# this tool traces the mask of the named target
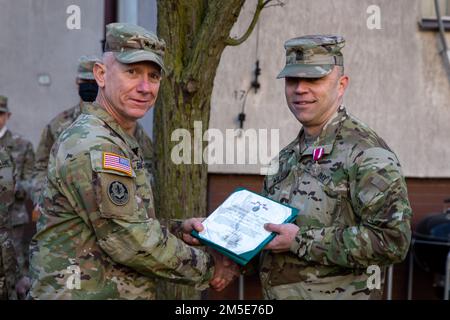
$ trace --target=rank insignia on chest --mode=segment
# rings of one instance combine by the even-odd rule
[[[131,163],[129,159],[113,153],[104,152],[103,155],[103,169],[107,169],[116,171],[127,174],[128,176],[132,176],[132,170]]]

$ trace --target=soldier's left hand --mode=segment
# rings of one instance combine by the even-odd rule
[[[277,253],[289,251],[292,243],[300,228],[297,225],[289,223],[287,224],[275,224],[269,223],[264,226],[267,231],[273,232],[277,233],[276,237],[267,245],[265,246],[264,250],[271,250]]]
[[[186,243],[190,245],[199,245],[201,244],[198,239],[197,239],[192,236],[191,235],[191,231],[196,230],[194,231],[201,232],[204,228],[201,222],[206,218],[191,218],[184,221],[183,220],[182,227],[182,240]]]

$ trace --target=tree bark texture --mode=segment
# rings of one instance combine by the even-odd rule
[[[234,45],[230,41],[229,34],[238,17],[245,0],[158,0],[158,36],[166,42],[165,62],[166,72],[163,77],[155,111],[154,128],[156,159],[156,186],[155,195],[157,214],[160,219],[199,217],[206,216],[207,198],[207,166],[203,160],[203,150],[206,145],[201,143],[202,164],[194,164],[194,121],[201,121],[202,125],[201,137],[208,128],[210,115],[210,103],[215,75],[223,51],[227,45]],[[191,135],[191,164],[175,164],[171,158],[172,148],[180,142],[170,140],[173,131],[180,128],[188,130]],[[190,287],[172,284],[166,281],[159,281],[157,299],[197,299],[201,296]],[[257,9],[262,5],[261,0]]]

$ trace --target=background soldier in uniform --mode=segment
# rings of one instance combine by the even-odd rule
[[[10,227],[9,210],[14,202],[14,172],[12,159],[6,149],[0,146],[0,300],[6,300],[14,298],[14,286],[18,279],[19,268],[17,263],[16,256],[10,233]]]
[[[10,215],[12,230],[12,237],[17,255],[19,266],[25,274],[28,268],[28,248],[30,239],[25,237],[25,230],[30,220],[29,214],[25,205],[25,201],[30,195],[35,154],[31,142],[25,139],[18,134],[11,132],[6,125],[11,115],[8,105],[6,97],[0,95],[0,146],[6,148],[14,162],[16,182],[15,193],[15,200],[13,205],[10,209]]]
[[[382,284],[377,288],[368,285],[368,267],[381,268],[381,282],[383,282],[385,266],[402,261],[407,253],[411,237],[410,220],[412,215],[405,182],[397,157],[377,134],[363,123],[348,113],[342,103],[344,93],[348,84],[348,78],[344,73],[341,49],[344,45],[344,39],[339,36],[317,36],[297,37],[286,42],[286,65],[277,78],[285,78],[285,92],[288,105],[293,114],[303,126],[297,138],[279,153],[279,168],[277,173],[265,179],[263,193],[273,199],[301,209],[295,224],[276,225],[268,224],[265,229],[279,233],[263,252],[260,273],[264,296],[269,299],[376,299],[382,296]]]
[[[33,174],[33,204],[37,205],[47,174],[47,167],[51,148],[61,133],[63,131],[70,126],[81,113],[81,110],[83,101],[91,102],[94,101],[97,94],[98,88],[92,73],[93,66],[99,59],[94,56],[82,56],[79,61],[76,83],[77,83],[80,100],[76,105],[62,112],[55,117],[47,124],[42,133],[41,138],[36,153],[36,159]],[[36,215],[36,206],[33,215]]]
[[[210,285],[219,291],[238,274],[237,266],[216,253],[210,254],[187,245],[165,227],[161,226],[155,215],[152,191],[141,148],[133,135],[137,120],[145,115],[157,98],[163,66],[163,56],[165,44],[152,33],[134,25],[117,23],[108,25],[103,63],[95,63],[94,74],[99,87],[99,93],[95,103],[83,105],[83,112],[73,124],[61,134],[52,149],[49,161],[48,180],[40,205],[42,214],[38,222],[38,232],[33,239],[31,250],[31,274],[33,280],[30,299],[155,299],[155,279],[159,277],[182,283],[195,285],[200,290]],[[174,223],[171,230],[180,236],[187,235],[192,231],[196,220],[190,219],[181,224]],[[78,276],[78,284],[70,280]]]
[[[14,171],[14,166],[13,161],[7,149],[0,146],[0,300],[16,299],[16,294],[23,299],[29,287],[29,283],[27,279],[23,278],[18,282],[21,273],[17,262],[15,249],[11,237],[10,222],[10,209],[14,202],[14,190],[15,186]]]
[[[34,205],[33,216],[35,222],[39,216],[38,203],[47,175],[47,167],[51,148],[61,133],[71,125],[77,118],[81,114],[83,102],[93,102],[97,96],[98,87],[92,72],[95,62],[100,60],[94,56],[82,56],[79,61],[77,77],[76,81],[80,98],[80,102],[76,105],[60,113],[49,122],[44,129],[36,152],[36,159],[33,174],[33,201]],[[141,125],[137,124],[135,133],[134,134],[143,152],[145,164],[153,183],[153,167],[154,151],[151,140],[145,132]]]

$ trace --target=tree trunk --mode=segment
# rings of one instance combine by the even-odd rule
[[[236,21],[245,0],[158,0],[158,36],[165,40],[167,47],[165,57],[166,74],[164,74],[155,111],[154,127],[156,154],[156,183],[155,198],[158,217],[163,219],[197,217],[206,216],[207,196],[207,166],[202,159],[204,143],[199,143],[201,164],[195,164],[194,153],[194,140],[202,141],[203,133],[208,129],[210,114],[210,102],[215,74],[224,48],[228,45],[230,30]],[[191,136],[191,164],[175,164],[171,158],[172,148],[180,142],[170,140],[173,131],[180,128],[188,130]],[[159,281],[157,299],[197,299],[201,296],[191,287],[172,284],[166,281]],[[202,131],[194,135],[194,121],[201,121]]]

